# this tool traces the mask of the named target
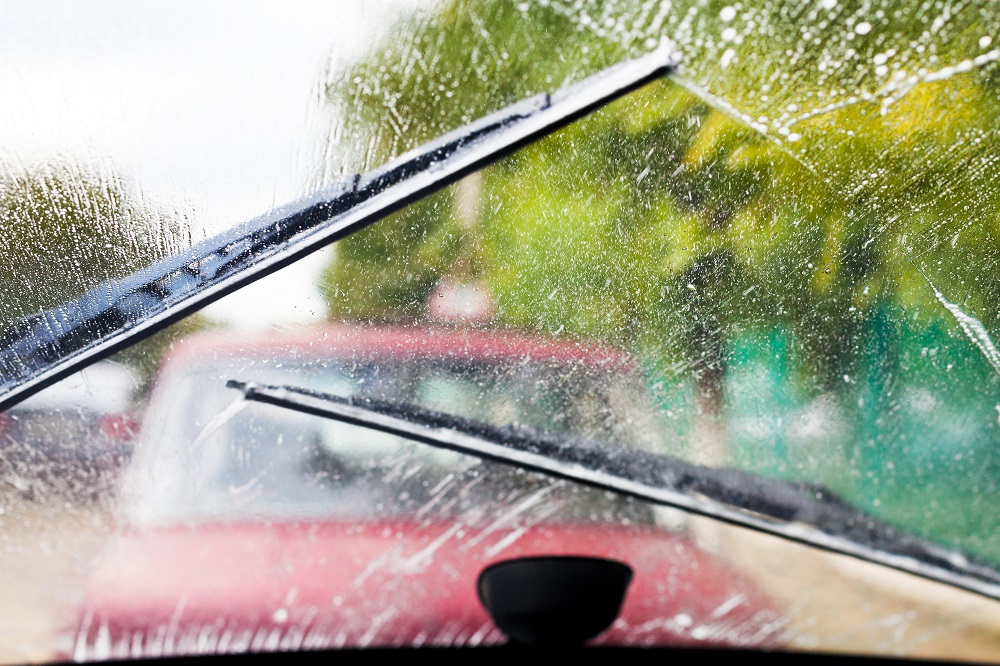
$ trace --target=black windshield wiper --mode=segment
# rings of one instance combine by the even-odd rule
[[[696,513],[890,567],[1000,600],[1000,571],[907,533],[858,510],[822,486],[766,478],[733,469],[704,467],[661,455],[613,446],[603,442],[548,433],[522,426],[497,426],[407,404],[367,398],[344,398],[297,387],[269,386],[230,380],[226,386],[242,391],[246,400],[269,404],[399,436],[434,446],[534,471]]]
[[[125,278],[101,284],[74,301],[21,320],[0,335],[0,412],[64,377],[146,337],[206,305],[305,256],[411,203],[436,191],[675,69],[679,60],[677,52],[666,43],[648,55],[616,65],[555,94],[538,94],[443,136],[369,173],[353,176],[311,196],[275,210],[210,239],[177,256],[164,259]]]

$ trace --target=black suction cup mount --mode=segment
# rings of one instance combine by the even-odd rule
[[[515,643],[538,647],[557,646],[579,646],[608,628],[618,615],[632,577],[632,569],[624,563],[599,558],[546,556],[516,559],[500,562],[487,567],[479,576],[478,587],[479,598],[499,629]]]

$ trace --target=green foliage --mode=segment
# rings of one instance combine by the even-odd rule
[[[449,213],[453,208],[451,190],[424,199],[357,233],[337,244],[337,259],[327,267],[321,281],[325,291],[331,316],[346,319],[362,319],[376,321],[413,319],[423,313],[425,302],[434,286],[454,260],[463,233]]]
[[[163,254],[169,244],[171,223],[148,213],[130,198],[122,182],[115,177],[104,177],[65,165],[47,165],[0,181],[0,301],[4,308],[0,315],[0,325],[6,326],[21,316],[60,304],[111,278],[123,277]]]
[[[1000,278],[987,279],[973,267],[1000,257],[996,224],[997,197],[984,189],[988,152],[975,137],[995,133],[998,117],[990,67],[894,89],[866,68],[843,65],[904,49],[910,57],[941,64],[975,52],[982,19],[969,10],[949,22],[925,54],[911,45],[923,41],[935,14],[926,10],[914,17],[903,2],[881,2],[876,10],[858,3],[840,3],[835,21],[793,2],[770,2],[742,13],[758,27],[743,32],[730,65],[719,64],[727,41],[710,39],[732,24],[720,18],[728,2],[676,2],[657,27],[640,4],[605,2],[574,9],[554,0],[541,6],[498,0],[484,3],[453,0],[436,13],[405,24],[376,53],[330,84],[327,92],[346,118],[347,132],[369,167],[487,112],[541,90],[551,90],[648,47],[649,39],[678,38],[686,63],[678,81],[653,84],[487,172],[482,219],[485,278],[500,306],[498,322],[623,340],[650,326],[664,334],[660,350],[697,362],[705,326],[684,323],[699,318],[724,331],[738,327],[792,327],[804,349],[845,344],[875,294],[885,294],[946,319],[919,274],[930,272],[963,295],[962,299],[991,326],[999,326]],[[456,231],[434,233],[451,225],[453,207],[437,204],[416,209],[339,244],[330,284],[368,302],[354,310],[335,299],[334,312],[412,316],[455,252]],[[804,360],[805,375],[835,378],[843,372],[843,355],[825,353]],[[403,226],[409,240],[391,249],[371,239]],[[869,16],[879,29],[862,34],[846,30]],[[770,111],[798,106],[795,123]],[[752,288],[752,308],[732,293]],[[935,253],[958,234],[958,244]]]
[[[135,200],[118,176],[100,174],[73,166],[56,164],[40,166],[0,181],[0,304],[0,330],[26,315],[63,304],[107,280],[121,278],[166,255],[175,253],[182,242],[176,220]],[[140,343],[119,353],[116,358],[134,368],[140,379],[141,395],[147,391],[163,356],[177,338],[207,325],[199,315],[194,315]]]
[[[965,3],[847,0],[830,3],[789,1],[676,0],[670,3],[482,0],[448,0],[437,12],[404,23],[365,59],[329,86],[330,101],[341,110],[352,170],[373,166],[467,121],[539,91],[552,91],[671,38],[683,53],[683,68],[483,171],[482,203],[472,229],[459,224],[449,193],[340,242],[327,278],[331,295],[350,287],[351,297],[331,297],[336,315],[378,318],[419,317],[435,280],[471,260],[497,303],[496,325],[597,339],[639,351],[679,454],[697,451],[702,426],[725,421],[706,437],[726,440],[728,463],[762,473],[827,483],[853,502],[917,532],[1000,561],[996,540],[983,537],[998,516],[983,500],[996,494],[999,376],[989,345],[969,324],[981,322],[985,335],[1000,333],[1000,159],[1000,50],[990,40],[1000,33],[1000,20],[987,0]],[[928,500],[914,501],[913,486],[929,489]]]
[[[574,34],[572,20],[555,12],[527,17],[512,2],[490,2],[476,3],[452,2],[420,22],[401,24],[399,34],[380,46],[378,56],[364,60],[328,84],[327,95],[345,120],[344,136],[355,143],[346,154],[365,158],[352,164],[351,169],[370,168],[474,119],[537,92],[554,90],[575,71],[579,53],[579,39],[553,40],[551,36]],[[602,66],[612,64],[621,58],[621,50],[598,40],[589,40],[594,60]],[[523,55],[544,52],[546,61],[556,66],[539,68],[536,58]]]

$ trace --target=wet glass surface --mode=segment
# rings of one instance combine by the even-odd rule
[[[329,273],[344,293],[332,303],[334,311],[375,317],[392,301],[396,311],[420,307],[434,277],[483,287],[496,304],[495,323],[606,340],[640,354],[672,436],[669,451],[712,465],[732,465],[771,476],[821,482],[878,516],[997,563],[995,494],[998,376],[995,264],[999,252],[992,239],[997,204],[989,191],[995,113],[994,24],[973,6],[850,3],[660,4],[605,3],[599,8],[553,3],[456,7],[412,29],[412,41],[437,55],[433,69],[411,67],[405,49],[385,53],[343,83],[362,110],[355,118],[387,155],[411,147],[408,133],[380,131],[397,113],[432,134],[462,122],[465,108],[485,109],[587,72],[671,36],[685,57],[681,71],[502,163],[446,196],[400,215],[396,224],[408,265],[378,262],[385,227],[348,240]],[[528,70],[516,56],[551,31],[573,35],[559,45],[573,56],[541,59]],[[470,63],[465,53],[501,55]],[[481,22],[492,27],[486,34],[470,28]],[[915,486],[927,501],[912,501]]]
[[[392,435],[245,401],[225,383],[232,377],[248,377],[259,382],[305,386],[343,397],[371,398],[425,407],[499,426],[511,423],[581,437],[629,440],[635,445],[650,443],[649,434],[637,426],[653,418],[654,408],[640,376],[629,370],[626,359],[607,350],[582,348],[520,336],[430,327],[340,326],[300,330],[293,334],[211,335],[182,342],[168,370],[158,377],[137,447],[139,454],[124,484],[133,520],[157,524],[230,517],[317,515],[368,519],[405,515],[458,517],[537,492],[551,483],[511,476],[511,470],[451,451],[438,450]],[[549,496],[544,514],[587,520],[652,522],[651,508],[637,504],[617,515],[629,503],[625,498],[584,501]],[[586,494],[585,490],[566,486],[559,494]]]
[[[996,658],[997,602],[721,523],[327,420],[243,401],[226,380],[256,381],[412,404],[501,427],[511,424],[779,480],[821,485],[860,512],[994,570],[1000,568],[1000,388],[997,160],[998,22],[988,1],[519,1],[296,4],[293,8],[98,3],[85,10],[64,3],[0,7],[0,80],[7,91],[0,112],[0,327],[64,302],[351,174],[367,171],[435,137],[537,92],[552,92],[671,39],[683,58],[679,71],[241,291],[0,414],[0,541],[12,592],[0,604],[0,660],[309,645],[479,642],[499,641],[475,610],[454,621],[466,629],[410,630],[400,618],[434,597],[421,575],[451,580],[472,609],[479,607],[462,581],[493,558],[620,535],[621,557],[646,558],[665,581],[606,641],[754,644],[884,654]],[[195,562],[220,576],[242,541],[278,555],[247,556],[258,597],[186,577]],[[374,585],[373,605],[294,600],[304,575],[336,585]],[[311,541],[383,563],[338,583],[307,545]],[[148,581],[151,566],[174,572],[163,590],[136,597],[110,581],[127,560],[134,563],[121,580]],[[187,585],[195,592],[184,631],[162,629]],[[723,571],[724,584],[708,593],[690,563]],[[127,627],[115,619],[141,607],[147,625]],[[211,593],[243,610],[228,616],[211,606]],[[360,542],[385,528],[383,552]],[[365,634],[373,616],[388,618],[384,633]]]

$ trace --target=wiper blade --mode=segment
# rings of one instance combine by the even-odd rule
[[[0,335],[0,412],[56,381],[146,337],[201,308],[397,210],[436,191],[673,70],[679,62],[679,54],[667,43],[645,56],[616,65],[555,94],[540,94],[512,105],[443,136],[369,173],[352,177],[297,202],[291,203],[199,244],[184,253],[153,264],[124,279],[103,283],[74,301],[21,320]]]
[[[242,391],[246,400],[269,404],[407,438],[411,440],[623,494],[657,504],[674,507],[835,552],[866,560],[1000,600],[1000,573],[995,568],[902,531],[855,508],[822,486],[782,481],[754,475],[738,470],[700,466],[665,456],[613,446],[603,442],[563,436],[514,425],[501,427],[420,407],[369,398],[345,398],[303,388],[265,385],[230,380],[226,386]]]

